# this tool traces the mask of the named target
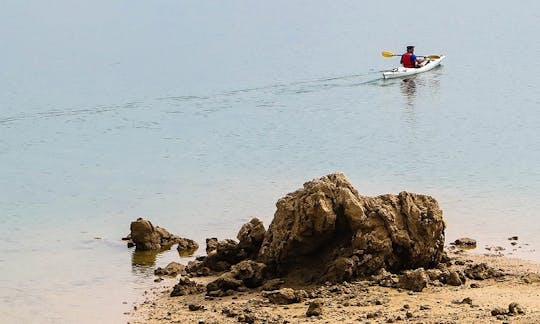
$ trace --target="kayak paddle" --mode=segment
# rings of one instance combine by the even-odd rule
[[[385,57],[389,58],[395,56],[402,56],[399,54],[393,54],[392,52],[388,51],[382,51],[381,53],[383,57]]]
[[[381,53],[383,57],[389,58],[395,56],[401,56],[401,54],[394,54],[390,51],[382,51]],[[431,59],[440,59],[440,56],[438,55],[430,55],[426,56],[420,55],[416,55],[422,57],[427,57]]]

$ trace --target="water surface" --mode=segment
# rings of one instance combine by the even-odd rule
[[[152,269],[180,259],[174,249],[149,259],[134,255],[122,242],[132,220],[142,216],[176,234],[195,239],[203,246],[205,237],[233,238],[243,223],[258,216],[268,227],[278,198],[300,187],[304,182],[335,171],[344,172],[362,195],[375,195],[406,190],[435,196],[445,213],[448,241],[464,235],[478,239],[480,247],[500,245],[516,256],[540,262],[539,217],[540,161],[538,80],[539,63],[531,55],[540,51],[536,28],[540,4],[533,1],[486,6],[463,1],[440,4],[421,0],[409,19],[383,19],[397,15],[399,2],[376,3],[308,1],[260,3],[243,2],[99,1],[84,3],[61,0],[46,3],[38,1],[4,1],[0,15],[0,34],[3,41],[0,104],[0,317],[5,323],[121,322],[153,281]],[[442,67],[407,80],[380,80],[380,70],[396,67],[397,59],[382,58],[380,50],[400,51],[408,44],[416,45],[417,54],[447,54]],[[506,237],[517,235],[520,243],[514,252]]]

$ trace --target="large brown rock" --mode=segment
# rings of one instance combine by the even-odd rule
[[[444,256],[443,246],[445,225],[442,216],[442,212],[436,200],[430,196],[404,192],[394,195],[384,195],[376,197],[362,197],[343,174],[335,173],[305,183],[302,188],[278,200],[274,218],[265,235],[259,254],[259,259],[267,265],[267,270],[274,276],[294,273],[300,279],[307,281],[338,281],[376,273],[383,268],[394,272],[422,267],[431,268],[438,264]]]
[[[137,220],[132,222],[130,226],[130,237],[138,251],[158,250],[167,249],[176,244],[182,245],[182,247],[179,246],[179,250],[185,246],[193,253],[198,248],[198,244],[192,240],[179,237],[170,233],[164,228],[158,226],[154,226],[150,221],[139,217]]]

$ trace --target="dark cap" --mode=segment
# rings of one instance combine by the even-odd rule
[[[414,49],[414,46],[410,46],[412,45],[408,46],[407,45],[407,50],[412,49]]]

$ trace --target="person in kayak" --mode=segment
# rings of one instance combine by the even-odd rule
[[[406,68],[417,68],[423,66],[428,62],[423,58],[417,57],[414,53],[414,46],[407,46],[407,52],[402,55],[401,58],[400,63]]]

